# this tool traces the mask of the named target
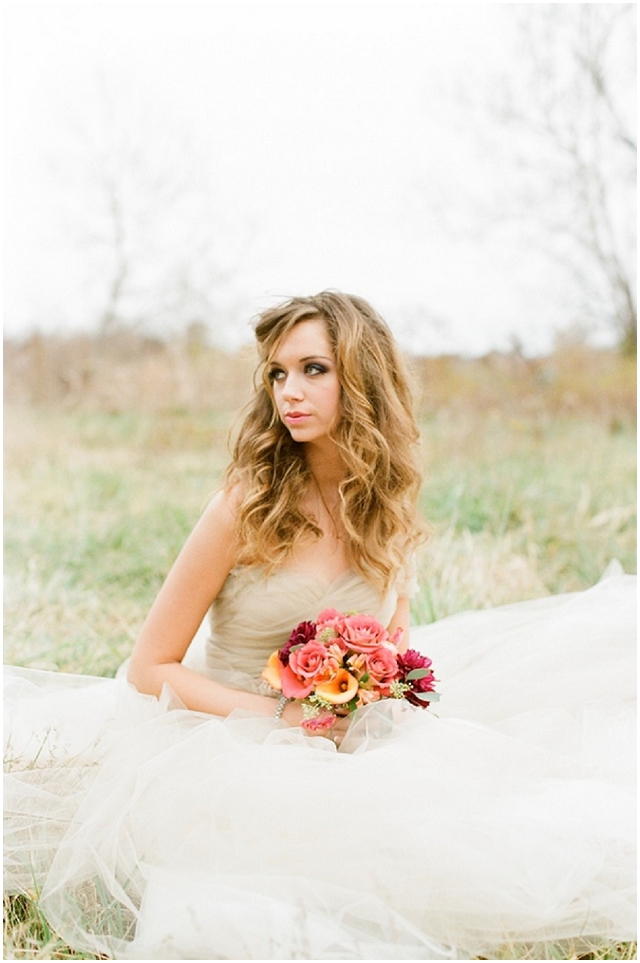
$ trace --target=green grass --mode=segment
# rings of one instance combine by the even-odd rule
[[[4,897],[4,917],[5,935],[3,959],[60,960],[71,960],[104,959],[104,957],[91,956],[74,952],[59,939],[49,926],[46,919],[39,909],[37,899],[25,894]]]
[[[226,439],[230,418],[224,415],[175,413],[159,415],[48,413],[9,408],[5,418],[5,660],[19,664],[111,676],[129,652],[145,614],[180,547],[218,482],[227,459]],[[423,424],[426,477],[421,506],[434,531],[421,560],[422,591],[414,603],[414,619],[422,623],[459,611],[588,587],[597,580],[610,560],[617,557],[627,571],[635,570],[635,434],[631,424],[611,431],[609,425],[589,420],[518,420],[445,414]]]
[[[194,424],[185,416],[146,419],[119,416],[34,415],[23,410],[6,413],[5,439],[5,660],[19,664],[111,676],[130,649],[146,612],[172,562],[218,480],[225,461],[226,425],[211,417]]]
[[[131,649],[144,617],[171,564],[219,480],[227,460],[226,441],[230,415],[176,411],[147,415],[49,411],[8,407],[5,414],[5,661],[15,664],[111,676]],[[578,417],[551,420],[539,412],[527,418],[444,409],[422,425],[426,479],[420,504],[434,531],[421,561],[421,591],[413,605],[414,621],[430,621],[464,609],[489,606],[589,587],[615,557],[627,571],[635,571],[635,430],[629,421]],[[37,901],[26,896],[9,899],[5,907],[6,959],[83,959],[58,942],[38,912]],[[505,949],[504,959],[636,959],[635,944],[604,946],[567,943]]]
[[[433,536],[422,561],[422,595],[417,599],[414,614],[418,621],[430,621],[463,609],[494,606],[546,594],[584,589],[596,582],[611,560],[617,558],[627,572],[636,571],[636,496],[635,429],[629,424],[614,427],[596,420],[535,418],[518,420],[496,415],[486,418],[468,413],[456,416],[446,414],[423,425],[426,477],[422,495],[422,510],[433,526]]]

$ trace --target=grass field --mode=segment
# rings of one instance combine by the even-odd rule
[[[36,667],[111,676],[130,651],[143,619],[171,563],[218,481],[227,459],[226,440],[231,417],[228,413],[174,411],[143,414],[89,412],[9,406],[5,413],[5,662]],[[434,530],[421,562],[421,590],[413,605],[414,622],[430,621],[467,608],[484,607],[589,587],[614,558],[628,571],[635,571],[635,427],[630,419],[599,418],[586,413],[552,417],[539,411],[514,417],[498,409],[484,416],[471,406],[461,411],[446,409],[422,422],[425,480],[421,505]],[[73,957],[47,930],[33,902],[25,898],[8,901],[5,959],[60,959]],[[636,959],[635,945],[602,947],[560,946],[508,949],[504,959]]]
[[[227,458],[226,441],[230,416],[216,413],[138,415],[37,412],[32,409],[7,409],[5,416],[5,660],[18,664],[110,676],[130,650],[141,623],[169,567],[219,479]],[[426,478],[421,506],[434,531],[421,562],[421,592],[414,603],[414,621],[427,622],[467,608],[489,606],[588,587],[598,579],[609,562],[616,557],[627,571],[635,571],[635,432],[632,425],[610,425],[587,419],[516,420],[498,416],[485,418],[468,414],[437,417],[423,423],[423,452]]]

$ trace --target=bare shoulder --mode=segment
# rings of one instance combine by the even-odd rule
[[[236,518],[237,500],[225,490],[221,490],[211,500],[190,534],[172,567],[161,593],[162,598],[178,599],[182,612],[186,609],[204,612],[216,596],[235,562],[237,553]]]
[[[221,489],[212,497],[195,528],[193,534],[198,542],[206,541],[213,552],[218,551],[224,546],[225,554],[233,555],[236,545],[236,526],[238,509],[240,504],[240,494],[234,490]]]
[[[237,499],[223,489],[213,497],[200,517],[171,568],[144,624],[134,650],[129,678],[137,686],[136,678],[144,686],[150,685],[146,672],[150,665],[181,661],[207,610],[217,596],[235,562],[237,553],[236,524]],[[154,685],[143,690],[156,692],[158,686]]]
[[[230,529],[235,528],[238,510],[241,502],[241,495],[237,487],[232,489],[222,489],[213,496],[207,506],[203,514],[202,518],[212,523],[224,526]]]

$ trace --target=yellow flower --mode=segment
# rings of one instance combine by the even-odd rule
[[[315,691],[318,696],[333,705],[340,705],[349,702],[355,695],[358,689],[358,681],[345,669],[340,669],[330,681],[317,686]]]
[[[282,687],[280,672],[281,663],[279,659],[278,651],[275,651],[269,658],[266,666],[262,673],[262,678],[265,679],[274,690],[281,691]]]

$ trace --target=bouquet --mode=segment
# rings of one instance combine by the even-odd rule
[[[440,697],[434,690],[435,679],[431,667],[431,660],[411,648],[400,655],[398,648],[402,638],[402,629],[397,630],[392,637],[374,617],[357,614],[343,614],[333,609],[326,609],[321,612],[315,621],[303,621],[294,629],[285,645],[271,655],[262,675],[272,688],[287,698],[300,701],[303,708],[303,729],[318,732],[331,728],[339,715],[346,715],[360,707],[386,698],[403,699],[416,706],[426,708]]]

